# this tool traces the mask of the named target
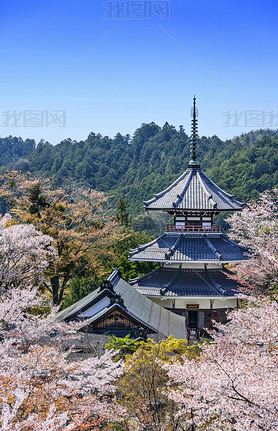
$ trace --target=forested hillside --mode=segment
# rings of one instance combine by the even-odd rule
[[[9,136],[10,137],[0,138],[0,167],[6,167],[17,162],[18,160],[23,158],[27,155],[34,151],[36,147],[36,143],[33,139],[29,139],[23,140],[22,138]],[[25,162],[22,160],[21,164]]]
[[[128,203],[128,210],[133,214],[140,214],[143,210],[143,201],[148,199],[171,183],[185,170],[190,157],[190,139],[181,125],[179,131],[167,123],[162,127],[150,122],[150,124],[144,124],[136,130],[132,138],[128,135],[124,136],[119,133],[112,139],[92,132],[85,141],[76,142],[68,139],[55,146],[47,142],[40,142],[36,149],[28,157],[29,162],[17,163],[20,168],[53,178],[57,184],[61,184],[65,179],[72,178],[78,182],[87,184],[93,188],[117,196],[122,196]],[[217,136],[207,137],[201,137],[198,147],[198,157],[204,170],[212,180],[242,201],[258,196],[259,192],[278,186],[278,131],[270,130],[259,130],[225,141],[220,140]],[[7,166],[10,149],[1,163]],[[33,148],[33,141],[27,140],[30,146],[30,152]],[[26,153],[18,156],[23,157]]]

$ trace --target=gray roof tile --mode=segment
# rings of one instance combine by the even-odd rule
[[[164,296],[165,298],[170,297],[188,297],[192,296],[213,297],[233,296],[238,293],[236,281],[228,277],[229,272],[220,270],[181,269],[167,268],[162,267],[146,275],[131,281],[131,283],[136,290],[142,294],[148,296],[159,297]]]
[[[155,195],[153,199],[144,202],[146,209],[151,210],[170,210],[172,211],[176,209],[185,210],[207,210],[216,211],[214,210],[224,211],[241,210],[244,204],[238,201],[231,195],[225,192],[206,176],[199,167],[190,167],[172,184],[166,189],[160,193]]]
[[[236,261],[244,259],[247,249],[231,241],[220,233],[175,233],[167,232],[153,241],[144,245],[139,246],[137,249],[131,250],[129,256],[130,260],[141,260],[174,262],[198,261],[219,262]]]
[[[177,338],[184,338],[186,333],[186,327],[184,318],[165,309],[152,301],[142,294],[120,277],[119,272],[115,269],[108,279],[112,283],[115,293],[120,294],[124,302],[124,310],[132,317],[133,317],[158,333],[166,337],[172,335]],[[68,308],[58,313],[57,318],[61,320],[70,320],[77,319],[80,312],[85,310],[91,306],[93,302],[98,300],[98,297],[102,297],[103,290],[98,289]],[[101,310],[84,322],[86,326],[106,313],[113,306],[108,306]]]

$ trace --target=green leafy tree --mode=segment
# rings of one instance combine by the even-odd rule
[[[0,166],[4,166],[7,167],[15,164],[19,159],[24,158],[35,150],[36,146],[34,139],[28,139],[24,140],[19,137],[15,137],[9,136],[4,138],[0,138]]]
[[[149,339],[145,342],[141,341],[134,352],[130,355],[126,356],[125,365],[125,372],[122,378],[120,378],[117,387],[117,394],[119,403],[123,405],[127,411],[124,431],[131,431],[139,430],[150,431],[176,431],[181,429],[182,424],[180,420],[177,416],[178,408],[174,401],[169,400],[167,396],[167,385],[169,382],[167,371],[160,365],[164,363],[172,363],[173,359],[177,360],[182,362],[182,355],[185,354],[190,358],[194,358],[200,354],[200,348],[195,346],[188,346],[187,341],[182,339],[178,340],[171,336],[167,339],[157,343],[153,340]]]
[[[112,247],[113,251],[117,257],[113,262],[114,266],[118,267],[120,271],[123,278],[128,281],[130,279],[138,277],[151,271],[155,269],[161,265],[156,263],[150,262],[138,262],[140,261],[131,262],[128,257],[129,255],[129,250],[137,247],[138,245],[146,243],[152,240],[153,237],[143,232],[135,232],[130,230],[128,236],[122,240],[115,241]]]
[[[31,144],[27,152],[21,151],[23,141],[18,138],[9,137],[7,151],[4,144],[1,155],[4,165],[11,160],[20,161],[21,156],[27,161],[22,164],[22,169],[28,169],[38,175],[53,177],[56,188],[60,186],[67,180],[71,179],[81,184],[87,184],[92,188],[121,198],[127,203],[126,212],[134,218],[143,212],[143,200],[147,200],[160,191],[167,187],[185,170],[190,157],[190,139],[181,126],[178,130],[167,123],[162,127],[150,122],[150,124],[144,124],[136,130],[132,137],[119,134],[112,138],[91,132],[86,140],[78,142],[68,139],[54,146],[47,142],[40,142],[35,150]],[[278,186],[278,156],[277,152],[278,138],[278,130],[259,130],[244,134],[229,140],[223,141],[216,136],[206,137],[200,137],[198,148],[198,158],[205,173],[222,188],[240,200],[249,200],[258,197],[259,193]],[[15,142],[20,151],[14,157],[13,146]]]
[[[108,202],[104,195],[98,192],[74,186],[67,190],[62,188],[57,189],[53,186],[52,181],[31,177],[14,172],[5,176],[6,182],[2,185],[1,193],[10,203],[15,222],[31,223],[39,230],[54,239],[53,245],[57,248],[58,259],[49,266],[44,284],[45,288],[51,295],[54,304],[59,306],[62,302],[70,281],[77,276],[84,276],[84,273],[94,268],[96,275],[101,276],[101,268],[98,268],[99,256],[105,247],[107,250],[116,239],[124,237],[125,233],[120,233],[117,224],[109,215],[109,207],[105,206]]]
[[[62,308],[64,309],[78,301],[98,288],[102,284],[102,280],[95,276],[93,277],[75,277],[69,285],[63,304]]]
[[[123,226],[130,226],[131,222],[131,218],[128,212],[127,211],[127,204],[126,200],[125,202],[121,196],[117,203],[116,214],[116,221],[120,223]]]
[[[132,226],[135,231],[144,232],[150,235],[155,235],[159,233],[160,229],[160,227],[158,223],[153,219],[149,216],[145,215],[140,215],[133,219]]]
[[[127,355],[133,354],[139,347],[140,345],[140,341],[135,339],[131,338],[129,334],[124,337],[116,337],[116,336],[112,334],[108,336],[111,340],[104,346],[109,350],[113,350],[118,352],[116,356],[115,357],[116,360],[125,359]]]

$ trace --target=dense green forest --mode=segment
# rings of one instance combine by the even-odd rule
[[[143,202],[166,187],[186,169],[190,155],[190,139],[181,125],[179,130],[167,123],[162,127],[150,122],[150,124],[144,124],[136,130],[133,136],[117,134],[113,139],[99,134],[91,133],[85,141],[76,142],[68,139],[54,146],[47,142],[40,142],[36,148],[33,140],[24,141],[20,138],[5,138],[0,140],[1,150],[0,164],[6,167],[10,166],[53,178],[57,184],[61,184],[67,179],[72,178],[80,184],[87,184],[93,188],[114,195],[118,199],[121,195],[128,203],[128,210],[134,217],[143,212]],[[278,186],[278,130],[258,130],[224,141],[215,136],[209,137],[200,137],[198,148],[198,157],[205,173],[221,187],[235,195],[236,198],[244,201],[258,196],[259,192]]]
[[[0,167],[4,168],[14,164],[16,168],[17,161],[19,169],[25,162],[23,158],[27,155],[34,151],[36,147],[36,143],[33,139],[29,139],[23,140],[22,138],[9,136],[10,137],[0,138]]]

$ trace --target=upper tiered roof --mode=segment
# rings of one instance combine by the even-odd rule
[[[222,211],[228,211],[241,210],[244,204],[238,201],[231,195],[225,192],[206,176],[199,167],[194,167],[189,165],[188,169],[171,185],[152,199],[144,202],[145,208],[148,210],[153,210],[176,211],[174,210],[211,211],[215,212]]]
[[[156,195],[153,199],[144,202],[146,210],[161,210],[170,212],[179,211],[207,211],[211,212],[228,211],[234,211],[241,210],[244,204],[235,199],[232,195],[225,192],[219,187],[202,172],[200,165],[196,157],[197,136],[197,118],[196,99],[194,95],[191,143],[191,160],[186,171],[172,184],[168,188]]]

